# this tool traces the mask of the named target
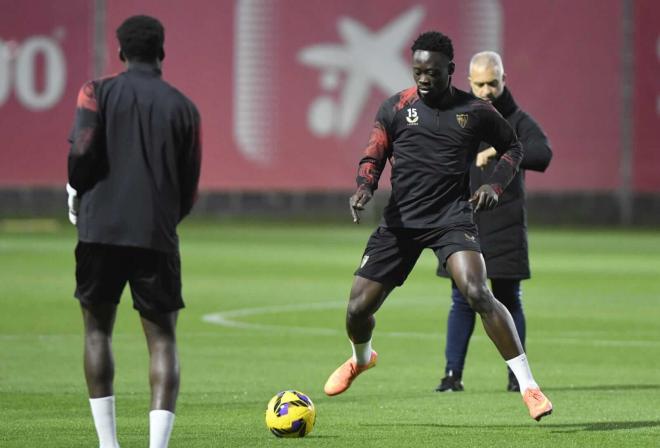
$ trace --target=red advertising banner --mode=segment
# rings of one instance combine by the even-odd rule
[[[113,56],[117,48],[111,33],[126,16],[144,11],[160,17],[167,27],[165,76],[198,103],[204,119],[205,152],[202,184],[210,189],[353,189],[356,167],[379,103],[395,92],[412,84],[409,46],[419,33],[433,28],[444,32],[454,39],[457,68],[454,84],[466,90],[467,65],[472,52],[493,48],[503,53],[510,88],[520,104],[540,122],[550,137],[556,156],[547,174],[530,176],[531,187],[546,190],[613,190],[619,185],[620,107],[613,95],[622,83],[619,55],[621,22],[620,2],[608,1],[599,6],[597,16],[589,2],[512,0],[426,1],[381,0],[377,2],[239,0],[230,5],[213,1],[179,2],[142,1],[138,8],[130,0],[118,0],[108,3],[108,37]]]
[[[91,76],[92,46],[92,2],[85,0],[68,0],[63,8],[62,3],[46,0],[32,0],[28,2],[4,1],[0,2],[0,117],[0,186],[54,185],[63,186],[66,182],[66,156],[68,148],[66,140],[72,124],[76,95],[79,88]]]
[[[457,68],[453,81],[458,88],[467,89],[468,62],[472,53],[486,49],[499,51],[503,57],[508,85],[518,103],[540,123],[550,138],[555,156],[546,174],[528,173],[530,191],[615,191],[621,184],[619,164],[622,141],[622,1],[601,1],[596,11],[587,0],[463,0],[377,0],[357,2],[350,0],[254,0],[216,1],[114,0],[106,3],[107,74],[124,69],[117,57],[116,28],[128,15],[149,14],[159,17],[166,27],[166,54],[163,77],[193,99],[202,113],[204,142],[202,187],[207,190],[352,190],[357,166],[379,103],[396,91],[412,85],[409,48],[416,35],[432,28],[448,34],[454,41]],[[22,2],[0,0],[5,5],[0,20],[0,186],[61,185],[66,175],[66,138],[71,125],[77,89],[92,75],[92,1],[70,0],[65,8],[49,0]],[[634,186],[635,191],[660,191],[660,177],[654,173],[660,164],[658,113],[658,37],[660,6],[652,0],[635,1]]]
[[[643,192],[660,192],[660,2],[652,0],[636,0],[634,4],[635,27],[634,32],[634,64],[635,80],[633,119],[634,127],[634,141],[633,164],[634,169],[633,190]]]
[[[565,190],[614,190],[621,184],[619,169],[621,141],[621,110],[622,66],[621,62],[622,16],[621,1],[608,0],[600,2],[596,11],[593,3],[587,1],[549,0],[529,2],[522,0],[502,1],[506,19],[506,32],[504,60],[508,83],[521,107],[531,114],[540,124],[550,138],[554,155],[551,165],[544,174],[530,172],[526,179],[530,190],[558,191]]]

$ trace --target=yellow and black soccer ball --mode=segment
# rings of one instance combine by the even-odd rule
[[[266,411],[266,425],[275,436],[280,437],[303,437],[311,432],[314,426],[316,418],[316,413],[314,405],[310,398],[306,395],[296,390],[286,390],[278,393],[269,401]]]

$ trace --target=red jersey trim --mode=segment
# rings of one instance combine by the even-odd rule
[[[413,103],[419,99],[416,85],[399,93],[399,100],[395,106],[395,113],[407,106]]]

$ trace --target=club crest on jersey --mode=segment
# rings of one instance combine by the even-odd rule
[[[415,108],[408,108],[407,110],[407,114],[406,119],[409,125],[417,125],[418,123],[419,117]]]
[[[467,124],[468,120],[468,114],[466,113],[462,113],[460,114],[456,114],[456,118],[458,123],[461,128],[465,128]]]

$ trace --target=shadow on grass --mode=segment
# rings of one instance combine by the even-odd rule
[[[570,433],[586,431],[602,431],[623,430],[647,428],[660,427],[660,419],[653,421],[645,421],[591,422],[568,424],[560,424],[544,423],[539,425],[538,428],[561,433]],[[458,425],[431,423],[404,423],[398,426],[413,427],[430,427],[458,429],[478,428],[497,429],[531,428],[529,424],[521,425]],[[382,426],[394,426],[391,424],[364,424],[360,426],[371,426],[375,427]]]
[[[660,421],[630,421],[626,422],[600,422],[576,424],[569,424],[543,425],[558,430],[552,432],[570,433],[584,431],[602,431],[623,430],[647,428],[660,427]]]
[[[643,385],[639,384],[623,384],[621,385],[603,385],[581,386],[548,387],[544,387],[543,391],[616,391],[639,390],[660,390],[660,384],[647,384]]]

